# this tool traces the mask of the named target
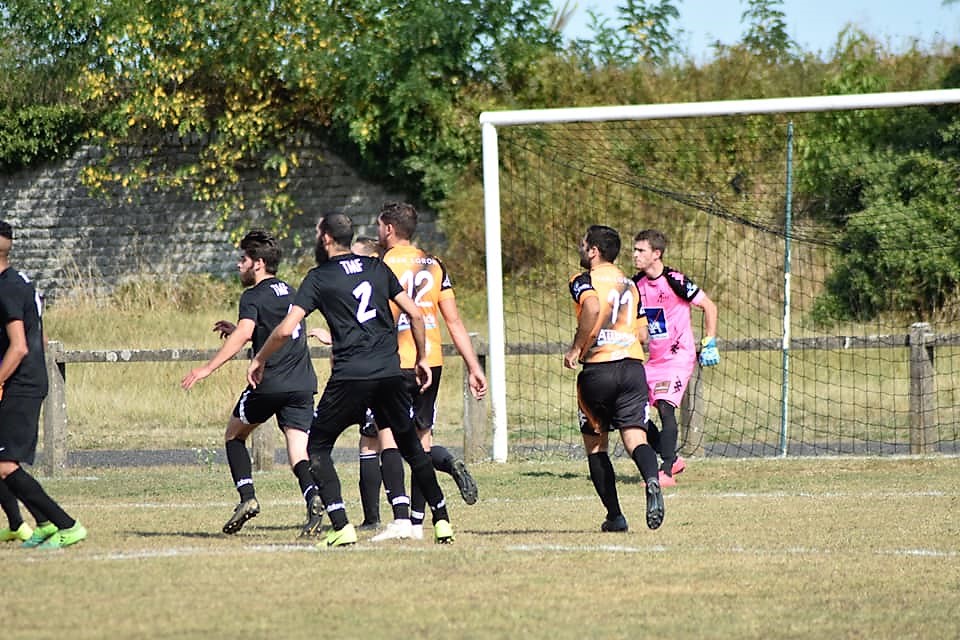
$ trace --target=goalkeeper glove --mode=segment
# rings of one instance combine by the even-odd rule
[[[716,346],[716,342],[714,337],[706,337],[701,342],[701,350],[699,356],[699,363],[703,366],[713,366],[719,364],[720,360],[719,352]]]

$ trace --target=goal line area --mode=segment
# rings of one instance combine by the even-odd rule
[[[677,104],[487,112],[482,115],[485,248],[489,322],[489,357],[494,459],[582,455],[575,394],[576,372],[562,368],[562,355],[574,336],[575,314],[566,283],[579,268],[577,244],[589,224],[606,224],[618,230],[623,244],[617,263],[629,276],[635,272],[629,248],[641,229],[658,228],[669,240],[663,260],[698,283],[718,306],[720,365],[694,372],[681,413],[681,450],[689,455],[724,456],[957,453],[960,371],[960,171],[960,90],[946,90]],[[694,332],[702,332],[699,312],[694,309]]]

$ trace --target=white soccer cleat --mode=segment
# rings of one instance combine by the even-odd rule
[[[412,525],[411,532],[411,538],[417,540],[422,540],[424,536],[423,524]]]
[[[399,539],[408,539],[412,537],[412,524],[410,519],[397,519],[387,524],[386,528],[381,532],[371,538],[371,542],[378,542],[386,540]]]

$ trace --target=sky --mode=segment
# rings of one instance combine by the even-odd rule
[[[914,40],[929,44],[938,35],[947,41],[960,43],[960,1],[944,7],[942,0],[784,0],[780,8],[785,13],[788,33],[805,51],[828,53],[835,43],[836,37],[846,24],[853,24],[889,45],[895,51],[902,51]],[[711,57],[710,45],[718,40],[728,45],[740,41],[745,27],[740,21],[746,6],[746,0],[676,0],[675,4],[681,16],[673,24],[685,32],[680,41],[692,54],[697,62]],[[575,13],[563,33],[566,39],[590,37],[588,9],[592,10],[609,19],[609,26],[617,25],[619,0],[570,0],[570,6],[576,5]],[[562,7],[565,0],[553,0],[554,7]]]

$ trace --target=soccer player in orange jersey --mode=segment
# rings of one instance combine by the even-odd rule
[[[442,262],[418,248],[411,242],[417,226],[418,213],[411,204],[387,201],[381,208],[378,217],[378,235],[384,263],[391,268],[409,297],[413,299],[423,315],[426,329],[427,360],[433,374],[433,383],[421,393],[414,395],[415,421],[423,448],[430,456],[436,470],[452,475],[466,504],[474,504],[478,496],[477,486],[462,459],[456,458],[444,447],[434,444],[432,436],[438,387],[442,371],[442,337],[440,318],[444,320],[452,341],[465,363],[472,395],[479,400],[487,391],[487,380],[459,314],[451,281]],[[411,524],[395,521],[373,540],[410,537],[419,538],[423,535],[422,525],[425,511],[425,499],[415,481],[411,486],[410,503]],[[412,374],[416,356],[415,347],[406,315],[394,306],[398,332],[398,343],[402,369],[408,372],[411,384],[417,384]],[[381,464],[384,455],[391,447],[389,430],[381,429]]]
[[[608,453],[609,431],[619,430],[622,443],[646,482],[646,521],[649,529],[657,529],[664,520],[664,504],[659,483],[657,454],[648,442],[646,433],[649,409],[645,376],[643,344],[648,338],[637,286],[614,263],[621,246],[618,231],[606,226],[594,225],[589,227],[579,246],[580,264],[586,270],[570,278],[569,289],[576,307],[577,327],[573,343],[564,356],[564,366],[571,369],[583,366],[576,379],[580,426],[588,461],[589,472],[596,491],[607,511],[601,531],[627,531],[628,524],[620,506],[614,469]]]

